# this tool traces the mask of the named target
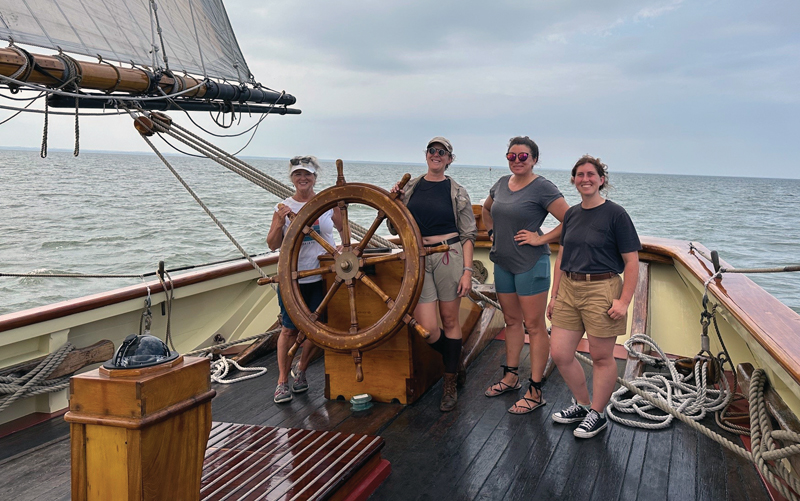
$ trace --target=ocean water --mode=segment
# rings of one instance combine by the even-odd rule
[[[83,153],[76,159],[69,153],[51,152],[47,159],[39,158],[38,152],[0,150],[0,273],[32,273],[137,274],[155,271],[160,260],[164,260],[168,269],[241,256],[236,249],[158,159],[152,155]],[[722,258],[735,267],[768,267],[800,264],[800,180],[660,175],[613,172],[612,165],[610,198],[627,209],[641,235],[696,241],[719,252]],[[209,160],[176,156],[168,159],[247,251],[254,254],[268,252],[265,242],[276,197]],[[12,278],[0,276],[0,315],[138,283],[138,279]],[[406,172],[416,175],[426,172],[423,164],[344,163],[347,181],[371,182],[387,189]],[[497,179],[508,172],[506,166],[468,167],[455,165],[447,172],[467,188],[474,203],[480,202]],[[753,280],[794,310],[800,312],[800,272],[750,276]],[[559,186],[571,206],[580,201],[566,171],[536,170]],[[252,165],[288,183],[287,160],[247,159]],[[336,174],[333,162],[324,162],[317,191],[334,184]],[[355,221],[367,226],[374,216],[366,211],[350,214]],[[555,225],[552,217],[545,225]]]

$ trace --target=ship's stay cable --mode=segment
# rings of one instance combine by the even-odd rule
[[[228,238],[259,274],[264,278],[269,277],[266,273],[253,259],[250,255],[238,242],[192,189],[166,159],[149,139],[146,135],[140,135],[143,139],[187,191],[203,209],[212,220]],[[129,110],[130,115],[134,118],[137,118],[133,112]]]
[[[158,132],[165,133],[202,153],[211,159],[248,180],[272,193],[282,199],[292,196],[294,192],[291,188],[235,156],[228,153],[177,124],[164,121],[159,114],[151,113],[149,116]],[[374,247],[382,247],[397,248],[397,245],[375,234],[369,244]],[[362,238],[366,235],[367,229],[350,221],[352,231],[358,238]]]

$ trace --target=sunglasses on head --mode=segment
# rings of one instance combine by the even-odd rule
[[[506,156],[507,160],[511,162],[516,161],[518,157],[520,162],[525,162],[531,155],[528,153],[520,153],[518,154],[510,152],[506,154]]]
[[[437,153],[441,156],[444,156],[449,153],[447,150],[439,148],[438,148],[431,147],[427,149],[427,152],[432,156],[436,155]]]
[[[311,162],[311,158],[309,157],[302,157],[298,158],[293,158],[290,160],[290,164],[295,166],[301,164],[301,163],[306,164],[312,163]]]

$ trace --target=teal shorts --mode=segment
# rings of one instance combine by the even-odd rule
[[[549,290],[550,286],[550,254],[545,254],[540,257],[532,268],[524,273],[514,274],[504,269],[496,263],[494,265],[494,275],[495,289],[497,293],[515,293],[521,296],[532,296]]]

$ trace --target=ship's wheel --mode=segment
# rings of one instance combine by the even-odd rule
[[[294,324],[316,344],[329,350],[352,353],[356,364],[357,381],[364,379],[361,369],[361,352],[376,347],[396,333],[406,323],[425,339],[430,335],[411,315],[420,297],[424,275],[424,257],[430,253],[447,251],[449,246],[427,248],[422,245],[422,238],[412,215],[399,199],[399,193],[391,193],[379,187],[363,183],[349,183],[345,181],[342,160],[337,160],[338,177],[336,185],[321,192],[304,205],[298,213],[288,215],[292,221],[281,244],[277,278],[261,279],[259,284],[279,282],[282,300]],[[343,285],[346,289],[349,299],[350,321],[349,330],[337,329],[319,321],[320,315]],[[370,278],[365,269],[387,261],[402,261],[403,270],[399,292],[390,295]],[[359,321],[357,299],[355,288],[357,280],[370,289],[385,305],[386,311],[377,322],[365,325]],[[336,248],[323,239],[311,226],[323,213],[337,206],[343,215],[342,247]],[[310,270],[298,271],[298,257],[303,240],[307,237],[314,238],[333,258],[333,264]],[[369,241],[386,219],[397,231],[403,249],[375,256],[365,254]],[[301,295],[298,279],[314,276],[334,275],[327,282],[331,284],[320,306],[314,312],[309,309]],[[378,213],[363,238],[358,242],[353,242],[348,213],[352,210],[363,210],[364,205]],[[407,173],[399,184],[403,187],[410,177]]]

